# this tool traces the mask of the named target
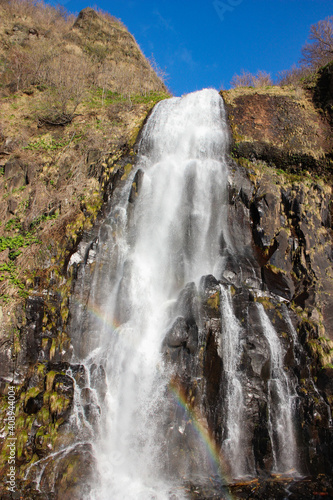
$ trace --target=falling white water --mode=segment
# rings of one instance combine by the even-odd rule
[[[279,338],[273,326],[268,317],[262,304],[258,304],[258,308],[260,319],[270,352],[270,364],[271,362],[270,377],[268,385],[269,430],[273,453],[274,461],[274,472],[279,473],[289,473],[293,475],[298,472],[294,469],[297,463],[297,451],[294,427],[294,411],[293,404],[296,394],[286,373],[284,367],[284,358],[285,354]]]
[[[221,285],[220,290],[221,296],[220,300],[221,316],[222,321],[220,350],[223,361],[223,373],[225,378],[226,394],[224,411],[226,412],[226,438],[223,442],[222,447],[224,452],[224,456],[227,457],[232,473],[232,477],[237,478],[245,476],[247,471],[245,463],[246,459],[244,451],[244,438],[243,434],[244,424],[244,405],[243,390],[240,378],[240,361],[242,352],[241,347],[241,326],[234,313],[232,305],[232,299],[230,290]]]
[[[96,500],[181,499],[184,495],[176,482],[172,488],[164,477],[165,459],[161,451],[165,436],[161,435],[161,421],[166,390],[170,375],[164,366],[160,350],[169,316],[169,306],[187,282],[199,280],[201,276],[211,274],[220,275],[223,268],[223,250],[231,246],[226,222],[228,170],[225,159],[228,137],[223,101],[215,90],[204,90],[181,98],[174,98],[161,102],[156,106],[143,131],[136,171],[140,168],[144,173],[142,185],[135,203],[135,210],[130,210],[129,195],[134,179],[134,171],[124,188],[115,191],[113,207],[99,234],[95,269],[87,307],[98,311],[104,318],[103,325],[90,316],[88,323],[92,345],[98,345],[85,361],[86,367],[105,366],[107,388],[105,401],[100,403],[102,413],[99,436],[94,445],[98,468],[98,474],[91,498]]]

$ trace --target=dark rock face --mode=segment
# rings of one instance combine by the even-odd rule
[[[26,167],[23,164],[19,159],[12,159],[5,164],[4,172],[4,176],[7,181],[8,179],[9,189],[19,188],[26,185],[28,183],[28,179],[26,171]]]
[[[48,460],[42,476],[40,485],[41,491],[49,492],[53,490],[53,484],[57,484],[55,499],[76,499],[88,497],[91,490],[87,484],[87,480],[95,473],[94,468],[95,461],[92,453],[91,446],[87,444],[82,444],[76,446],[70,453],[64,454],[63,458],[55,470],[54,463],[52,460]]]
[[[282,88],[276,87],[266,92],[262,90],[245,89],[239,91],[222,92],[229,114],[229,121],[234,135],[233,153],[236,158],[246,158],[252,161],[260,160],[284,170],[289,170],[296,173],[302,169],[319,173],[326,173],[331,170],[331,153],[333,145],[332,141],[331,126],[325,116],[330,117],[330,103],[332,99],[331,88],[331,82],[332,64],[323,69],[311,96],[301,89],[298,95]],[[318,113],[316,108],[320,108],[325,113]],[[314,105],[310,102],[313,97]]]
[[[267,287],[269,291],[275,294],[288,300],[291,300],[294,294],[295,289],[294,284],[291,278],[282,271],[278,269],[275,269],[268,265],[263,267],[263,271],[262,276],[263,282]]]
[[[41,391],[36,397],[32,397],[28,399],[26,404],[25,405],[24,410],[27,414],[31,415],[36,413],[42,408],[43,404],[43,394]]]
[[[272,365],[271,353],[258,312],[258,302],[264,306],[266,314],[277,333],[284,354],[283,363],[290,385],[295,390],[293,422],[297,449],[297,468],[305,475],[329,474],[332,464],[332,368],[322,366],[333,361],[329,352],[333,348],[329,311],[333,309],[332,279],[326,271],[331,268],[331,233],[327,218],[330,190],[309,181],[304,184],[287,181],[278,182],[268,170],[260,171],[254,164],[251,172],[249,163],[246,170],[238,167],[229,188],[229,219],[237,253],[228,257],[225,271],[221,277],[206,276],[201,279],[199,291],[189,283],[179,296],[175,310],[179,315],[166,333],[163,350],[166,360],[174,366],[176,383],[186,396],[188,407],[205,422],[219,448],[225,439],[227,382],[222,352],[226,347],[221,342],[221,285],[232,291],[232,308],[241,326],[241,344],[240,379],[244,388],[243,451],[248,460],[246,466],[249,474],[261,476],[273,471],[275,453],[273,449],[274,437],[269,419],[275,419],[270,398],[276,398],[269,390]],[[189,430],[181,436],[176,433],[172,439],[185,451],[194,446]],[[189,349],[190,323],[196,327],[196,349]],[[180,423],[183,417],[175,412],[172,421]],[[194,471],[198,465],[193,458],[191,466]],[[307,311],[308,320],[304,318],[303,310]],[[177,467],[184,467],[181,458]],[[321,318],[321,327],[317,322]]]
[[[319,72],[319,76],[316,87],[314,93],[314,101],[316,105],[319,109],[322,109],[333,125],[333,113],[332,109],[333,99],[333,63],[331,63],[322,68]]]
[[[230,488],[234,498],[251,499],[283,500],[287,497],[293,500],[303,500],[325,498],[331,498],[333,494],[333,490],[329,480],[322,475],[318,475],[318,477],[311,479],[307,479],[296,481],[290,479],[272,478],[265,480],[258,479],[233,485]],[[190,498],[198,498],[203,499],[209,497],[200,497],[194,496]]]
[[[133,180],[132,188],[130,192],[129,201],[130,203],[134,203],[137,196],[139,195],[142,185],[143,178],[144,174],[143,170],[139,169],[138,170]]]
[[[198,411],[201,419],[205,420],[219,447],[223,442],[226,425],[226,381],[221,352],[225,346],[220,344],[221,332],[221,314],[218,306],[214,309],[213,302],[208,300],[218,292],[219,284],[212,289],[212,279],[208,276],[203,282],[201,295],[198,294],[200,325],[200,338],[199,349],[191,351],[188,347],[189,328],[184,318],[179,316],[166,335],[163,350],[167,360],[175,365],[175,379],[185,393],[192,412]],[[277,330],[285,354],[284,362],[291,384],[296,388],[295,399],[295,418],[294,422],[298,451],[297,466],[302,473],[309,474],[327,473],[332,464],[331,444],[333,436],[327,399],[331,391],[331,383],[330,374],[323,373],[318,384],[323,390],[318,392],[311,375],[311,361],[301,344],[293,339],[287,317],[290,316],[295,321],[296,317],[287,307],[274,299],[273,295],[266,293],[263,299],[268,317]],[[260,475],[269,473],[273,469],[274,460],[268,415],[274,410],[270,406],[269,388],[271,356],[259,317],[257,303],[250,299],[252,293],[258,296],[258,291],[240,287],[233,296],[233,308],[242,327],[242,350],[240,371],[244,388],[245,415],[243,421],[245,432],[243,453],[248,459],[248,472]],[[191,438],[184,434],[178,435],[179,445],[184,449],[191,450]],[[180,417],[175,414],[173,424]],[[194,471],[197,464],[193,463]]]
[[[99,17],[95,10],[91,8],[84,8],[79,14],[74,24],[74,26],[81,29],[86,27],[88,23],[93,23],[99,20]]]
[[[44,303],[43,299],[40,297],[29,297],[27,301],[26,310],[26,315],[28,323],[26,341],[27,357],[29,361],[37,361],[39,352],[42,342],[42,323],[44,311],[43,307]]]

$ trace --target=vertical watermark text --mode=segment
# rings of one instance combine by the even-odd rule
[[[5,421],[7,422],[8,435],[7,436],[7,454],[8,458],[7,461],[9,466],[5,481],[7,490],[15,494],[16,488],[16,442],[17,438],[15,436],[15,421],[16,405],[15,386],[9,386],[8,389],[8,408],[7,408]]]
[[[213,5],[217,13],[217,14],[222,22],[225,20],[225,16],[226,14],[231,12],[244,1],[242,0],[213,0]]]

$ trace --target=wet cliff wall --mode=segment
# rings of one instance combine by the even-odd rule
[[[268,441],[265,400],[259,405],[261,385],[266,376],[268,354],[257,339],[260,327],[255,304],[261,303],[284,341],[287,357],[287,366],[293,373],[300,401],[298,427],[303,469],[310,474],[328,473],[332,464],[332,443],[328,407],[333,405],[332,369],[332,241],[331,178],[332,140],[331,122],[332,90],[331,67],[324,69],[314,89],[269,88],[264,90],[242,89],[223,93],[228,110],[233,141],[230,164],[229,199],[229,217],[235,243],[240,240],[251,256],[250,262],[241,263],[248,286],[239,281],[239,266],[230,258],[224,283],[233,286],[233,303],[241,318],[246,310],[244,372],[257,383],[258,393],[249,395],[248,407],[251,414],[253,442],[253,463],[258,472],[267,470],[272,459]],[[98,145],[88,135],[77,143],[71,138],[76,130],[65,129],[66,137],[52,129],[39,131],[37,142],[25,139],[19,146],[45,151],[63,151],[59,166],[51,159],[17,157],[18,149],[13,142],[15,131],[2,136],[3,238],[25,237],[29,240],[17,240],[13,248],[6,248],[1,252],[3,271],[12,290],[3,292],[16,301],[4,300],[1,311],[2,328],[1,359],[2,420],[7,418],[9,386],[15,385],[17,470],[16,483],[28,498],[79,498],[83,493],[82,469],[94,466],[90,448],[78,445],[56,471],[53,466],[53,455],[75,440],[66,427],[73,409],[74,383],[84,384],[83,367],[71,364],[71,340],[68,330],[68,301],[75,278],[75,265],[67,272],[67,265],[80,240],[93,241],[96,227],[103,216],[103,201],[108,199],[115,184],[124,181],[134,162],[136,136],[151,106],[160,97],[156,96],[132,103],[112,101],[112,127],[114,143]],[[187,339],[166,348],[166,355],[179,362],[179,376],[187,380],[187,397],[201,406],[203,395],[191,382],[191,355],[196,354],[206,384],[204,404],[210,429],[220,428],[222,415],[217,411],[216,402],[220,388],[218,381],[222,368],[215,337],[220,326],[219,283],[208,279],[202,283],[200,306],[196,295],[191,299],[191,290],[187,290],[180,302],[180,311],[193,325],[197,306],[205,320],[206,350],[199,355]],[[93,109],[82,117],[85,134],[90,127],[104,140],[111,119]],[[28,474],[29,465],[43,460],[44,474],[40,494]],[[1,475],[8,473],[8,429],[4,425],[1,461]],[[31,248],[36,257],[24,279],[11,269],[12,260],[24,270]],[[288,309],[298,341],[292,342],[291,326],[283,318],[284,307]],[[21,92],[16,99],[22,104],[33,94]],[[27,236],[33,220],[40,231]],[[91,100],[102,100],[102,93],[97,93]],[[22,254],[9,256],[10,251],[22,250]],[[16,102],[6,101],[11,110]],[[73,160],[77,153],[81,161]],[[20,297],[19,290],[27,292]]]
[[[333,302],[332,249],[332,64],[320,71],[315,82],[304,88],[269,87],[260,89],[242,88],[221,92],[227,107],[232,138],[229,185],[229,225],[234,247],[246,250],[236,255],[228,255],[222,279],[217,280],[212,275],[203,278],[198,289],[191,283],[179,296],[177,313],[180,317],[167,334],[164,344],[165,358],[176,367],[175,384],[183,391],[191,411],[202,416],[219,447],[228,436],[227,407],[228,378],[223,351],[228,351],[227,339],[221,335],[226,298],[222,293],[221,286],[231,291],[231,304],[239,324],[232,335],[240,335],[242,385],[246,387],[244,424],[242,448],[248,461],[240,465],[263,480],[272,472],[274,462],[281,451],[274,453],[270,418],[269,384],[272,356],[267,344],[261,311],[265,311],[268,322],[278,334],[284,354],[284,369],[294,389],[296,454],[293,464],[301,474],[313,477],[309,484],[293,484],[288,491],[296,495],[311,494],[332,494],[331,474],[333,462],[332,447],[333,360],[332,311]],[[285,492],[272,480],[231,487],[234,493],[246,498],[265,498],[272,494],[274,498],[284,498]],[[184,457],[191,456],[192,445],[191,427],[188,423],[182,436],[174,431],[174,441],[184,451]],[[212,495],[210,489],[202,489],[201,496]],[[194,469],[201,467],[193,457],[192,465]],[[283,446],[291,451],[291,441]],[[198,330],[203,337],[198,340]],[[176,460],[175,468],[181,467]]]
[[[272,292],[276,285],[291,302],[307,311],[309,316],[319,317],[328,338],[332,339],[331,231],[332,227],[332,127],[332,64],[322,69],[312,87],[296,89],[273,87],[257,91],[253,89],[236,89],[223,93],[228,110],[233,140],[232,155],[238,164],[247,171],[247,177],[251,182],[254,191],[241,195],[249,210],[255,251],[262,268],[262,276]],[[286,277],[286,282],[278,284],[279,268]],[[287,239],[287,232],[290,238],[297,238],[290,246],[291,240]]]
[[[238,89],[223,93],[229,114],[229,121],[233,137],[232,154],[237,165],[230,182],[230,205],[231,220],[238,238],[244,238],[241,221],[246,222],[249,239],[261,279],[261,288],[266,296],[260,299],[277,330],[288,339],[288,328],[283,322],[279,311],[284,301],[288,307],[297,335],[292,342],[297,344],[289,360],[298,380],[297,391],[301,401],[298,414],[299,440],[302,450],[303,469],[313,474],[320,471],[330,474],[332,463],[331,443],[332,439],[332,424],[329,420],[332,409],[333,344],[332,327],[333,284],[332,277],[332,86],[332,63],[319,72],[316,80],[308,87],[293,89],[288,88]],[[259,450],[265,433],[262,428],[258,442]],[[277,298],[280,302],[279,306],[271,307]],[[263,459],[261,447],[259,462]],[[327,404],[331,408],[327,414]]]

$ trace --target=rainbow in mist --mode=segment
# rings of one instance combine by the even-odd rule
[[[169,390],[176,401],[178,406],[183,410],[196,432],[200,440],[205,447],[207,451],[214,469],[221,480],[222,484],[226,485],[230,482],[227,470],[227,466],[221,452],[221,450],[211,433],[203,422],[205,421],[201,416],[198,409],[190,404],[184,390],[179,382],[174,379],[169,383]],[[224,491],[225,500],[233,500],[231,494]]]

